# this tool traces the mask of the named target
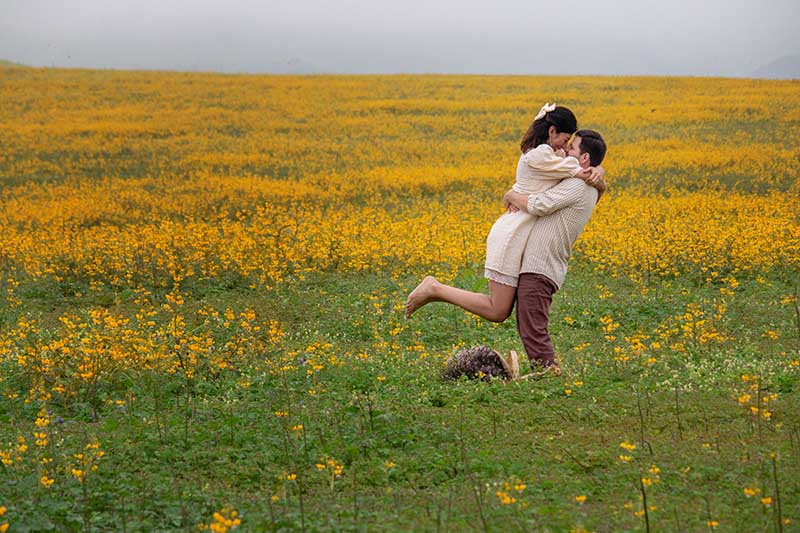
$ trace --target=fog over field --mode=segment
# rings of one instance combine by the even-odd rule
[[[795,0],[724,0],[659,2],[648,0],[620,0],[612,3],[570,0],[557,3],[538,0],[501,0],[490,3],[476,0],[338,1],[231,0],[225,3],[206,0],[154,0],[116,1],[4,0],[0,22],[0,58],[35,66],[294,73],[476,73],[499,74],[633,74],[750,77],[797,77],[800,72],[800,44],[795,35],[800,21],[800,3]]]

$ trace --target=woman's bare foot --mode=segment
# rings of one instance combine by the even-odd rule
[[[429,303],[436,300],[435,293],[439,283],[433,276],[426,276],[423,280],[409,295],[406,302],[406,318],[409,318],[416,310]]]

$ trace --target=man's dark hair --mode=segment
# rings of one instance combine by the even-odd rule
[[[573,112],[568,108],[561,106],[557,106],[553,111],[547,112],[543,118],[534,121],[524,135],[521,141],[520,147],[523,154],[536,147],[547,142],[549,134],[549,127],[554,126],[557,133],[566,133],[570,134],[574,133],[577,128],[577,120]]]
[[[588,153],[590,157],[590,162],[591,166],[597,166],[601,164],[604,159],[607,150],[605,142],[600,134],[594,130],[585,129],[575,132],[575,136],[581,138],[579,149],[581,154]]]

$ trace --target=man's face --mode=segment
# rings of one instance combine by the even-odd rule
[[[575,157],[580,163],[581,167],[586,168],[589,166],[589,154],[581,154],[580,149],[581,137],[575,136],[572,142],[568,145],[566,155]]]

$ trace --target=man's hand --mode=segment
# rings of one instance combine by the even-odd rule
[[[504,207],[506,208],[508,212],[527,211],[527,204],[529,195],[516,192],[512,189],[505,194],[503,198]]]

